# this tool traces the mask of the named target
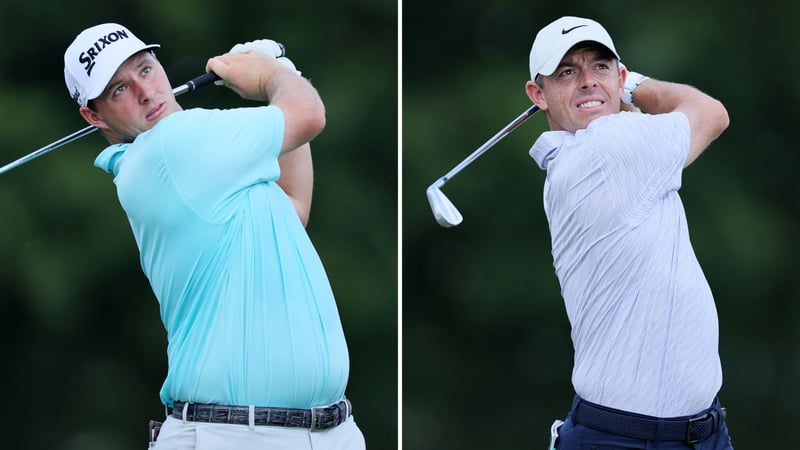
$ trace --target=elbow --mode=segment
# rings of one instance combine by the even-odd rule
[[[715,117],[715,120],[718,132],[717,131],[717,136],[718,136],[727,129],[730,124],[730,118],[727,110],[721,102],[717,100],[713,100],[714,104],[713,107],[714,113],[712,117]]]
[[[291,151],[303,144],[309,142],[322,132],[326,125],[326,114],[325,105],[314,89],[310,88],[303,95],[293,96],[283,96],[277,99],[273,100],[272,104],[280,109],[284,114],[285,132],[283,151]]]
[[[322,132],[326,125],[326,121],[325,108],[321,101],[316,102],[308,102],[301,108],[296,109],[293,116],[297,118],[295,130],[297,141],[289,147],[293,149],[298,146],[311,141]]]
[[[312,131],[313,135],[315,136],[322,132],[326,125],[326,113],[324,105],[321,100],[316,102],[311,107],[308,115],[309,119],[309,127]]]
[[[298,108],[296,110],[304,125],[303,127],[307,136],[311,136],[306,140],[306,143],[322,132],[326,125],[326,110],[325,105],[318,92],[313,87],[309,86],[308,94],[301,101],[297,103]]]

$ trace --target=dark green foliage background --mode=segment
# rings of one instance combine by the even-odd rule
[[[719,311],[724,384],[721,393],[736,449],[795,448],[789,430],[798,417],[796,381],[800,376],[800,296],[795,277],[798,224],[796,105],[800,6],[786,0],[761,2],[627,1],[403,1],[402,6],[402,104],[397,104],[397,2],[350,0],[344,2],[158,1],[69,4],[12,0],[0,4],[0,102],[2,106],[0,163],[11,161],[84,126],[62,83],[62,53],[80,29],[104,21],[121,21],[146,41],[163,44],[158,54],[175,84],[201,74],[206,59],[239,42],[266,37],[283,41],[296,65],[316,84],[328,109],[328,128],[313,142],[317,182],[309,231],[322,256],[336,292],[351,351],[350,395],[370,450],[397,448],[398,258],[402,263],[402,447],[414,450],[544,448],[549,424],[569,410],[572,353],[569,330],[553,268],[541,198],[544,175],[526,153],[546,125],[544,115],[534,117],[447,184],[444,190],[466,217],[462,226],[445,230],[434,223],[423,190],[529,106],[523,87],[528,78],[527,55],[536,30],[563,14],[593,17],[608,27],[627,66],[653,77],[695,85],[726,103],[732,126],[684,174],[683,197],[695,250],[713,289]],[[2,408],[3,448],[116,450],[144,448],[146,420],[164,416],[157,396],[165,371],[165,339],[155,300],[140,270],[136,248],[109,176],[90,164],[105,142],[97,134],[78,141],[0,177],[0,351],[5,360],[0,381],[6,390]],[[208,88],[181,98],[183,106],[236,107],[244,102],[223,88]],[[398,180],[398,106],[402,106],[402,178]],[[398,212],[402,226],[398,248]]]
[[[348,394],[354,404],[356,416],[371,449],[389,449],[397,447],[397,276],[398,272],[397,219],[397,72],[397,2],[380,0],[268,2],[187,0],[62,3],[49,0],[30,2],[11,0],[0,3],[0,103],[4,111],[0,126],[0,161],[5,164],[85,126],[63,83],[63,50],[81,29],[110,20],[127,26],[144,41],[163,45],[157,53],[175,86],[204,72],[206,58],[226,52],[235,43],[268,37],[285,43],[289,56],[318,89],[327,106],[328,128],[312,143],[316,173],[315,196],[308,230],[325,264],[337,298],[351,353],[351,374]],[[156,302],[138,264],[138,253],[126,219],[117,201],[111,176],[93,167],[93,159],[106,144],[99,134],[91,135],[0,176],[0,354],[3,360],[0,383],[5,392],[0,413],[4,448],[79,450],[121,450],[146,448],[146,421],[165,417],[158,394],[166,369],[166,341]],[[222,87],[211,87],[179,98],[184,107],[222,107],[248,104]]]
[[[721,100],[729,109],[731,126],[684,174],[681,192],[695,250],[715,295],[720,322],[720,349],[724,380],[720,396],[726,406],[734,446],[738,449],[796,448],[790,429],[799,417],[796,383],[800,375],[800,297],[797,282],[798,216],[797,85],[800,3],[785,1],[619,1],[438,1],[403,1],[402,97],[403,411],[404,448],[417,450],[545,448],[550,422],[567,414],[573,393],[571,383],[572,350],[568,324],[552,264],[549,233],[542,205],[544,175],[527,153],[537,136],[548,128],[545,116],[536,115],[445,185],[443,190],[464,215],[464,224],[449,230],[435,224],[424,194],[426,188],[531,105],[523,90],[528,75],[528,52],[538,29],[562,15],[593,17],[610,31],[623,60],[630,69],[661,79],[692,84]]]

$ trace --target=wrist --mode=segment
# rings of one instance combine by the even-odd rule
[[[622,97],[622,101],[626,104],[635,106],[633,100],[633,96],[634,92],[640,84],[649,78],[649,77],[633,71],[628,71],[627,77],[624,85]]]

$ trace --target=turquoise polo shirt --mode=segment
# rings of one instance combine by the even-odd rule
[[[172,405],[175,400],[204,403],[304,408],[334,403],[343,397],[349,373],[348,352],[333,293],[323,266],[289,198],[276,183],[280,175],[278,160],[283,139],[284,117],[276,106],[222,110],[192,109],[171,114],[131,143],[108,146],[95,160],[95,166],[113,174],[120,202],[127,215],[140,252],[141,265],[159,302],[161,317],[168,335],[168,373],[160,394],[164,405]]]

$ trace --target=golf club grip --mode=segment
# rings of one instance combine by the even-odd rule
[[[192,79],[180,86],[176,87],[173,91],[174,95],[179,95],[188,92],[192,92],[199,88],[210,84],[220,79],[218,75],[213,72],[209,72]]]

